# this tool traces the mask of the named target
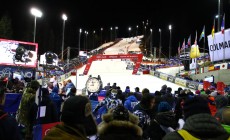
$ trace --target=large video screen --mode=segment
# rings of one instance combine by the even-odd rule
[[[32,67],[36,67],[37,65],[37,59],[38,45],[37,43],[25,42],[12,40],[0,39],[0,65],[9,65],[13,66]]]

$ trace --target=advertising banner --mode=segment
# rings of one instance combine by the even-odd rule
[[[13,78],[14,75],[12,74],[17,73],[18,77],[20,74],[20,77],[24,77],[31,78],[34,76],[34,70],[31,68],[23,68],[8,66],[0,66],[0,77],[8,77]],[[14,78],[16,78],[15,76]]]
[[[199,85],[199,83],[197,82],[191,81],[187,81],[187,87],[193,89],[197,90]]]
[[[212,36],[212,35],[207,36],[209,49],[209,54],[212,62],[215,61],[219,61],[225,59],[230,59],[230,29],[226,29],[224,34],[223,34],[220,32],[214,34],[216,35]]]
[[[187,87],[186,84],[187,84],[187,80],[182,79],[178,78],[176,78],[175,81],[175,83],[182,86]]]
[[[168,75],[166,74],[161,73],[160,76],[161,79],[166,80],[167,80]]]
[[[175,77],[171,76],[168,76],[167,81],[174,83],[175,81]]]
[[[154,76],[159,77],[160,77],[160,72],[156,71],[154,72]]]
[[[37,65],[37,60],[38,44],[36,43],[27,42],[17,41],[12,40],[0,39],[0,54],[1,58],[0,61],[0,65],[7,65],[16,66],[31,67],[35,68]]]

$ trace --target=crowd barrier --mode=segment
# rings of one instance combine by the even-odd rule
[[[203,89],[203,84],[198,82],[188,80],[177,77],[163,73],[156,71],[152,71],[151,69],[150,74],[164,80],[168,81],[172,83],[174,83],[181,86],[195,90],[199,90]]]

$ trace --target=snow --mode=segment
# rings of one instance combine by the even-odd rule
[[[103,83],[103,87],[107,85],[107,83],[114,84],[112,83],[117,83],[117,86],[120,86],[121,90],[125,90],[126,86],[129,86],[131,91],[134,91],[135,87],[139,87],[141,92],[145,87],[149,89],[151,93],[153,93],[157,90],[161,89],[162,85],[166,84],[167,86],[172,88],[172,93],[177,90],[180,86],[167,81],[163,80],[151,75],[143,75],[143,74],[139,72],[138,75],[132,75],[132,70],[126,70],[127,62],[125,61],[121,61],[121,59],[106,59],[108,60],[93,61],[89,71],[88,74],[89,75],[79,76],[82,75],[85,68],[85,66],[77,70],[77,78],[76,76],[72,76],[67,79],[71,79],[73,83],[74,83],[78,90],[78,94],[80,94],[82,89],[85,88],[85,84],[90,74],[91,75],[96,78],[99,74],[101,78]],[[127,54],[129,50],[130,51],[140,51],[139,45],[136,41],[143,37],[144,36],[139,36],[135,37],[129,38],[124,38],[120,41],[114,45],[104,51],[106,55],[118,54],[120,53]],[[176,70],[178,73],[178,69],[174,68],[171,69],[165,69],[163,72],[167,73],[171,71],[173,71],[172,76]],[[104,44],[100,47],[109,45],[111,42],[108,44]]]

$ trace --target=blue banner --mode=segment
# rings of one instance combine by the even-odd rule
[[[16,67],[12,66],[0,66],[0,77],[6,77],[13,78],[13,73],[15,73],[19,74],[23,77],[32,78],[34,75],[34,71],[36,71],[32,68],[26,68],[20,67],[14,66]]]

